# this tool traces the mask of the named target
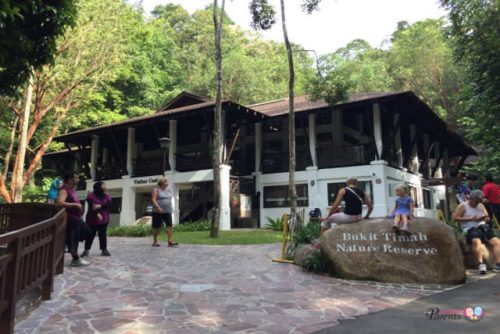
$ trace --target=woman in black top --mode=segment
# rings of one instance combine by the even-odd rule
[[[360,221],[362,218],[362,205],[365,204],[368,206],[368,210],[364,218],[364,219],[368,219],[373,209],[373,206],[370,200],[363,190],[357,188],[358,182],[355,177],[350,177],[347,181],[347,187],[340,190],[333,204],[328,216],[321,222],[321,233],[337,224],[346,224]],[[344,212],[335,213],[342,201],[346,202]]]

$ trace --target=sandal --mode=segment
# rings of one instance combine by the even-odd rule
[[[178,243],[171,241],[168,242],[168,247],[173,247],[178,245]]]
[[[153,246],[151,247],[160,247],[160,244],[156,243],[155,243],[151,245]]]

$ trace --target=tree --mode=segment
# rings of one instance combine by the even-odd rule
[[[295,120],[294,101],[294,91],[295,77],[294,64],[293,49],[288,37],[287,22],[285,12],[285,0],[280,0],[280,4],[282,25],[283,36],[287,54],[288,66],[288,75],[289,79],[288,84],[289,110],[289,192],[291,216],[295,218],[297,205],[297,196],[295,184],[296,154]],[[275,12],[273,7],[269,4],[267,0],[252,0],[249,7],[252,17],[252,24],[254,28],[263,29],[269,29],[275,22]],[[302,5],[303,10],[309,14],[318,9],[319,4],[322,0],[303,0]]]
[[[222,148],[224,139],[222,125],[222,120],[223,116],[222,109],[222,67],[221,36],[224,20],[224,14],[225,0],[223,0],[220,9],[219,9],[217,0],[214,0],[213,11],[214,35],[214,39],[215,51],[214,55],[216,67],[215,83],[216,89],[214,120],[213,143],[213,150],[212,154],[213,164],[214,186],[214,218],[212,221],[210,237],[217,238],[221,217],[221,178],[220,169],[223,162],[223,148]]]
[[[483,171],[488,169],[500,177],[500,73],[500,63],[499,59],[500,49],[500,31],[499,16],[500,6],[498,0],[441,0],[442,5],[449,10],[454,55],[457,62],[464,65],[467,79],[469,83],[464,95],[465,104],[464,109],[464,114],[460,121],[465,128],[467,137],[480,145],[484,152],[483,156],[474,167]]]
[[[76,5],[74,0],[41,1],[37,0],[3,0],[0,9],[0,95],[15,95],[18,88],[27,81],[32,73],[32,67],[38,69],[42,66],[52,61],[56,50],[56,42],[59,36],[62,36],[68,27],[75,23]]]
[[[4,102],[19,119],[16,136],[12,137],[9,146],[13,148],[17,142],[15,160],[12,165],[5,156],[3,170],[0,174],[0,192],[5,201],[21,201],[22,190],[38,166],[42,157],[64,121],[73,114],[78,115],[78,106],[90,99],[101,82],[114,78],[113,69],[123,61],[124,45],[131,34],[135,25],[134,18],[142,19],[132,8],[118,0],[104,2],[96,0],[83,0],[79,2],[80,8],[76,27],[69,30],[58,42],[54,63],[35,71],[33,78],[25,88],[23,108],[19,109],[19,103],[12,99],[4,98]],[[12,176],[10,180],[10,189],[7,188],[9,171],[12,167]],[[16,143],[15,137],[20,138]],[[28,162],[24,163],[26,157]]]
[[[445,22],[441,19],[436,20],[429,19],[409,25],[405,22],[400,22],[397,29],[393,34],[391,41],[392,45],[387,54],[387,59],[390,71],[394,81],[392,86],[396,90],[412,90],[443,117],[447,120],[450,125],[456,129],[461,97],[461,87],[463,87],[463,72],[453,60],[449,39],[446,35]]]

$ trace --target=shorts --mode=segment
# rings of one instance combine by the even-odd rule
[[[164,223],[167,227],[171,227],[172,225],[172,214],[170,213],[159,213],[153,212],[152,215],[152,228],[155,229],[161,229]]]
[[[489,240],[495,237],[495,234],[493,229],[488,226],[490,225],[483,224],[482,225],[468,229],[465,236],[467,243],[471,244],[473,239],[480,239],[481,241],[482,242],[486,244]]]
[[[349,215],[342,212],[341,213],[337,213],[332,215],[321,223],[321,227],[326,228],[331,228],[333,223],[334,224],[345,224],[357,222],[361,220],[361,215]]]

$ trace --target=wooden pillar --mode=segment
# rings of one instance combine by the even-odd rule
[[[91,168],[90,173],[91,179],[95,181],[97,176],[96,174],[97,170],[98,149],[99,145],[99,136],[95,135],[93,137],[92,135],[91,150],[91,160],[90,158]]]
[[[171,172],[176,170],[176,165],[177,143],[177,120],[170,120],[169,123],[169,136],[170,140],[169,145],[168,159]]]
[[[261,166],[262,146],[262,122],[257,122],[259,123],[255,123],[255,165],[254,172],[257,173],[261,172]]]
[[[129,177],[132,177],[134,172],[133,171],[133,164],[136,157],[135,154],[136,154],[135,133],[135,128],[128,128],[127,135],[127,148],[126,165],[127,173]]]

